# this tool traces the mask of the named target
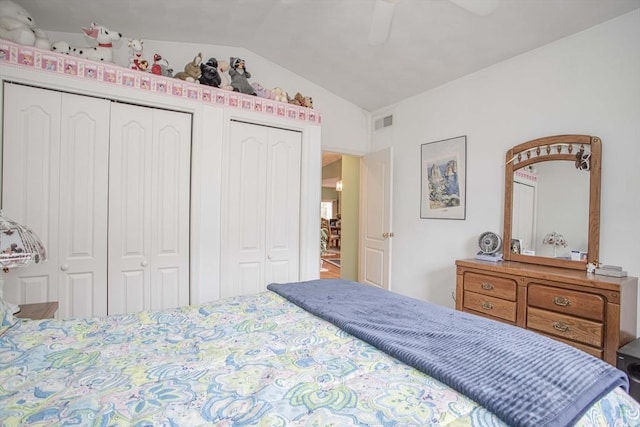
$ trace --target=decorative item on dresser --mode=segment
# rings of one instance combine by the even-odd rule
[[[535,331],[571,345],[615,365],[617,349],[636,338],[637,307],[637,277],[616,278],[591,274],[583,271],[509,261],[495,263],[469,259],[456,261],[457,273],[456,309],[476,314]]]

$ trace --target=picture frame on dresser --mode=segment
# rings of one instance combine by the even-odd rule
[[[425,219],[453,219],[464,220],[466,216],[466,135],[453,138],[427,143],[421,145],[421,185],[420,218]]]

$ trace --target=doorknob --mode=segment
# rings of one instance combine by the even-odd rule
[[[384,232],[382,235],[383,238],[385,239],[389,237],[389,233],[388,232]]]
[[[63,271],[67,271],[69,269],[69,265],[65,264],[64,264],[60,266],[60,270]]]
[[[147,261],[143,261],[139,264],[143,267],[147,267],[148,266],[148,262]]]
[[[390,238],[394,237],[394,233],[392,232],[391,232],[389,233],[389,237],[392,237]]]

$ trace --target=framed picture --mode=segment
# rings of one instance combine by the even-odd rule
[[[466,211],[466,136],[459,137],[423,144],[421,146],[421,218],[430,219],[465,219]]]
[[[511,239],[511,252],[515,254],[521,254],[523,253],[523,249],[522,240],[518,239]]]

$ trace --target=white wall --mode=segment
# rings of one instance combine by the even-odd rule
[[[357,154],[365,153],[369,146],[369,137],[367,133],[369,113],[333,93],[270,61],[243,48],[204,44],[182,43],[153,40],[144,40],[143,58],[152,63],[155,52],[168,60],[175,73],[183,70],[185,64],[192,61],[198,53],[202,53],[205,62],[210,57],[227,60],[232,56],[245,59],[247,69],[251,74],[250,82],[257,82],[266,88],[282,87],[291,97],[297,92],[313,98],[314,108],[322,114],[322,129],[323,149],[340,148],[341,152]],[[89,40],[80,34],[47,31],[51,42],[63,40],[73,45],[82,46],[90,46]],[[135,35],[123,35],[123,39],[114,45],[114,63],[126,67],[129,62],[129,49],[127,45],[127,37],[135,37]]]
[[[505,154],[510,147],[531,139],[556,134],[575,133],[597,135],[603,140],[603,161],[600,258],[603,263],[622,265],[634,276],[640,275],[640,228],[637,221],[640,208],[640,168],[637,164],[640,154],[640,9],[613,20],[416,96],[375,113],[374,118],[392,112],[395,124],[372,135],[372,150],[390,145],[394,147],[394,173],[392,290],[453,308],[451,295],[455,288],[455,259],[473,257],[477,250],[477,239],[480,233],[488,230],[503,233],[503,196]],[[466,220],[420,219],[420,144],[467,134],[467,203]]]

